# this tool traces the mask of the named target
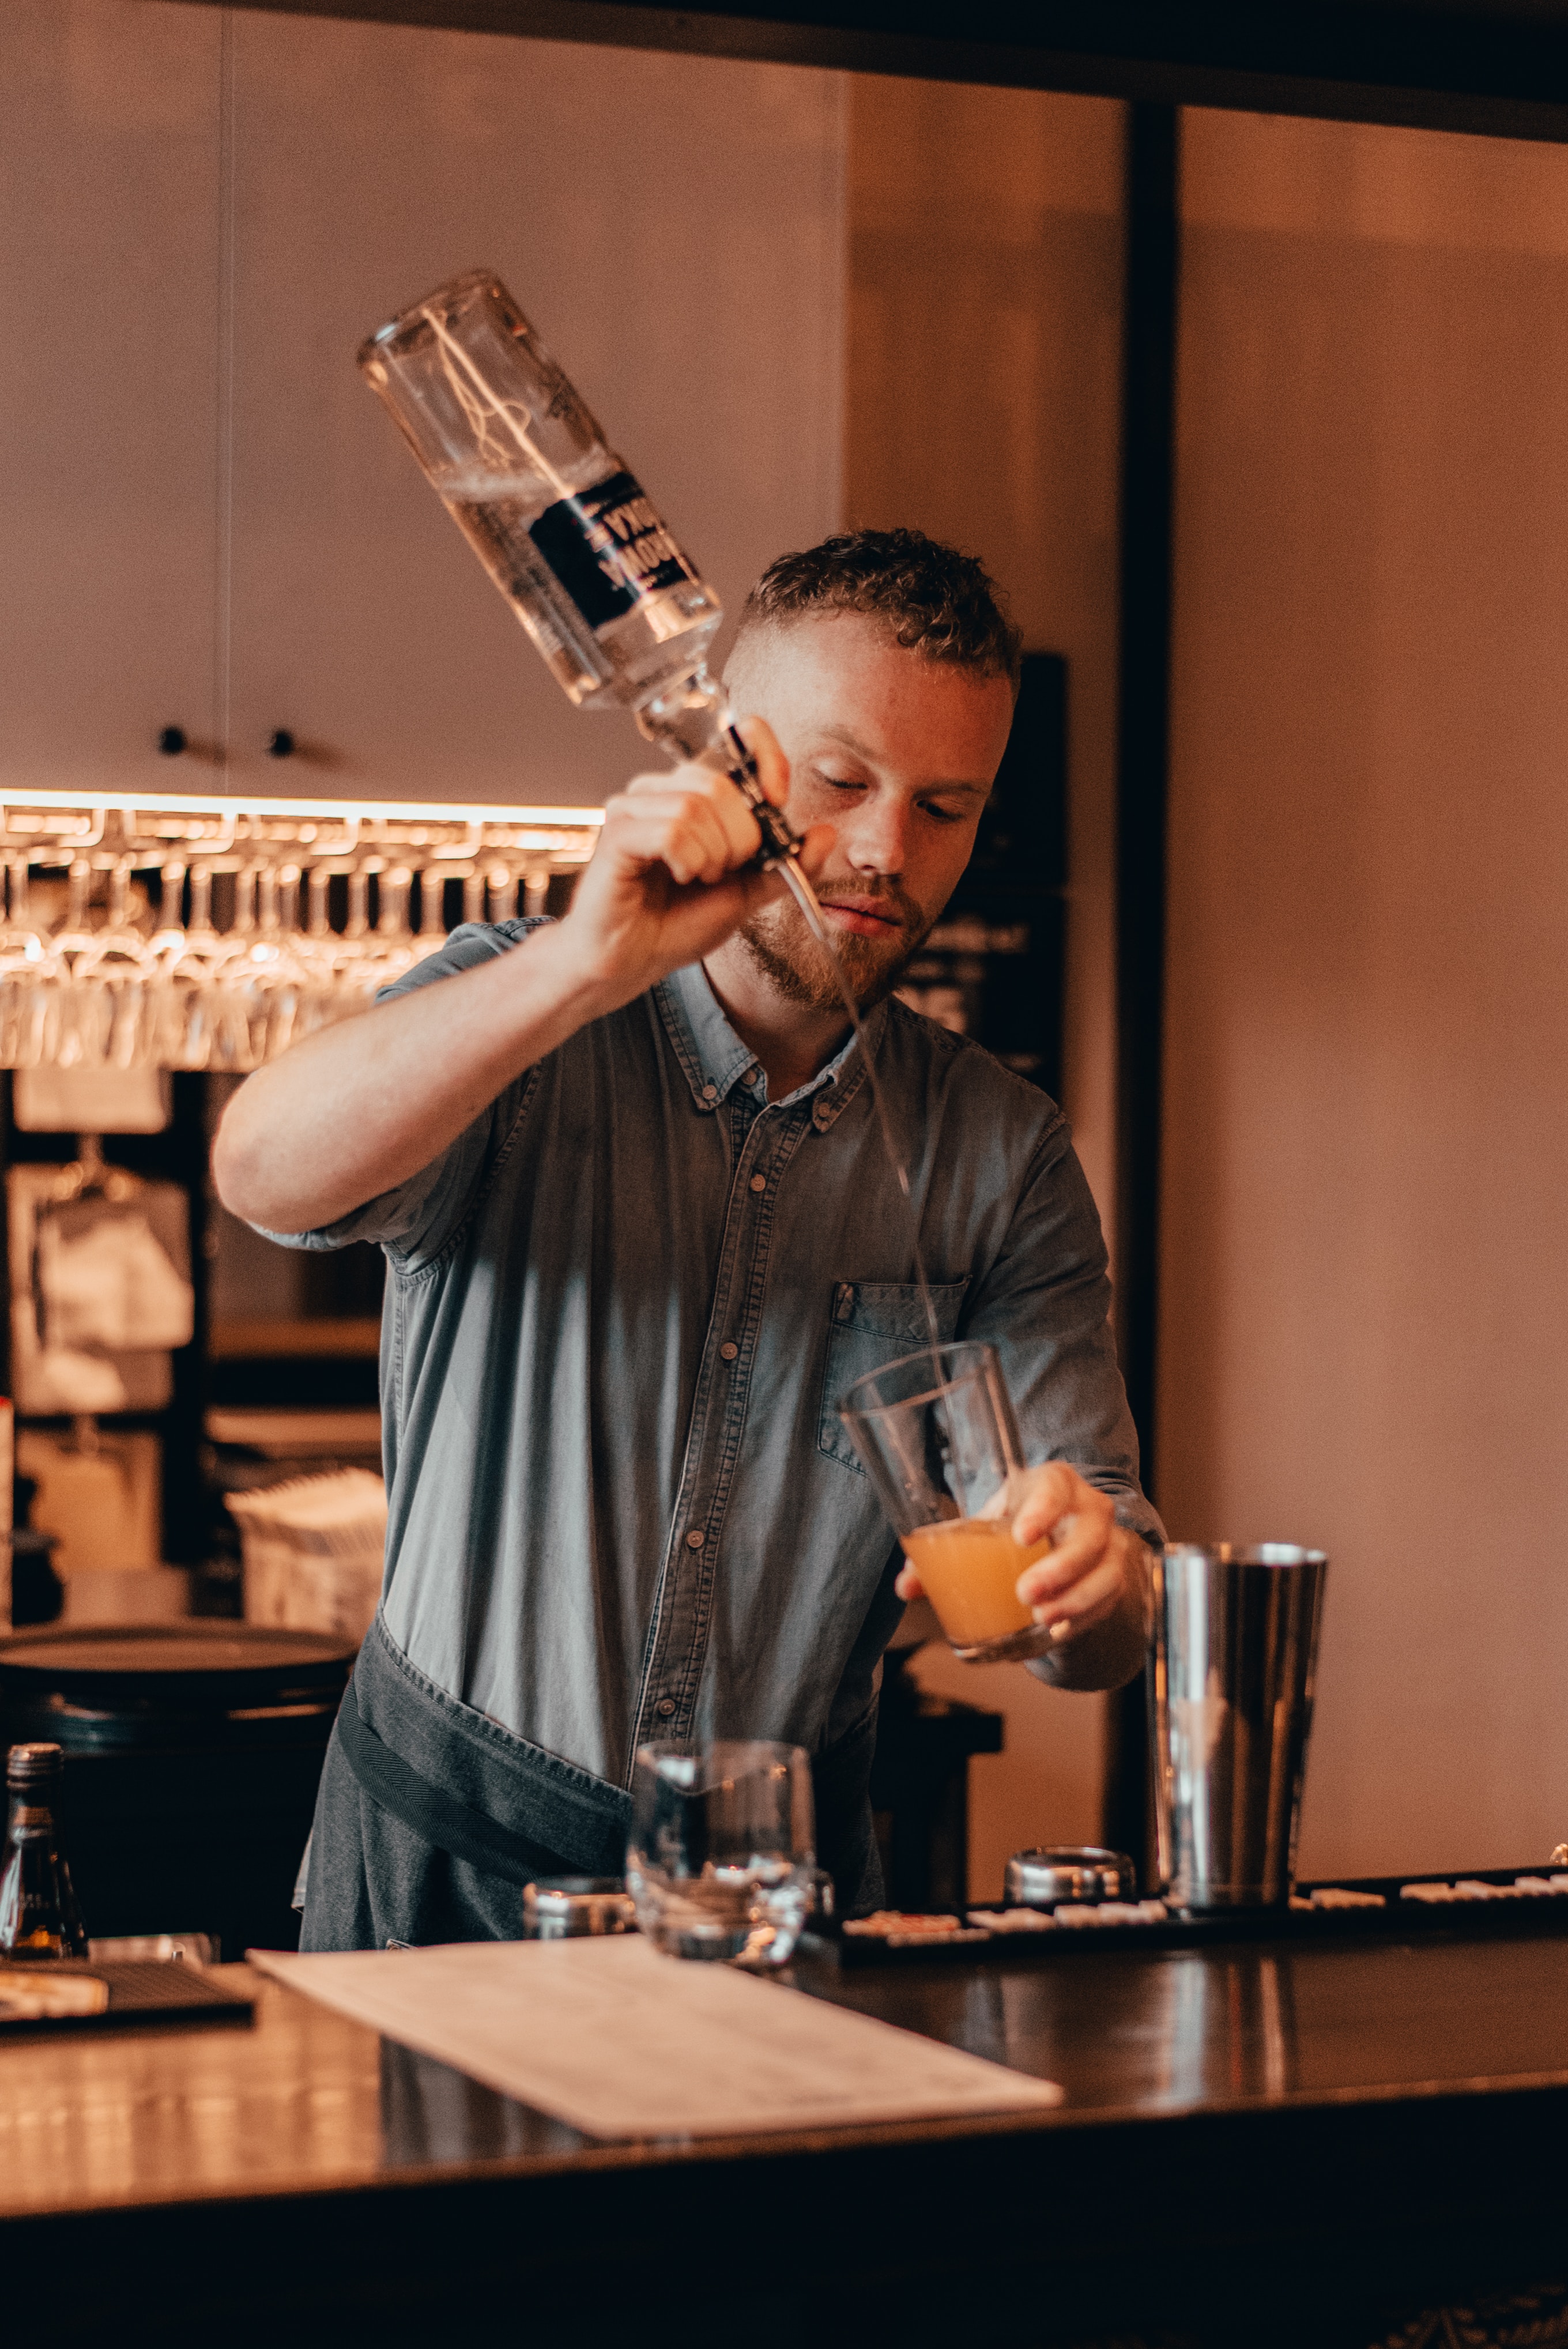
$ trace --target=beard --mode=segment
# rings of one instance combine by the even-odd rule
[[[813,935],[793,894],[766,905],[737,935],[751,958],[785,999],[822,1012],[841,1012],[843,998],[830,956]],[[864,1014],[892,993],[934,924],[937,916],[929,916],[894,882],[875,889],[857,879],[854,895],[877,900],[900,924],[885,939],[847,934],[834,936],[837,956],[859,1010]]]

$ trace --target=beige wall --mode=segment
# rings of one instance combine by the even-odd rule
[[[122,773],[151,792],[169,770],[152,748],[160,727],[177,720],[194,737],[212,731],[217,625],[216,564],[220,237],[219,12],[143,0],[30,0],[0,10],[0,292],[6,330],[0,341],[0,771],[6,787],[87,783]],[[187,789],[213,789],[210,769]]]
[[[441,279],[478,264],[500,270],[732,609],[770,558],[833,527],[840,508],[844,83],[832,72],[146,0],[30,0],[0,12],[0,288],[10,329],[0,347],[0,776],[6,784],[601,803],[645,755],[629,720],[575,712],[444,514],[353,364],[363,335]],[[193,746],[179,763],[157,755],[159,729],[177,723]],[[281,768],[263,749],[275,728],[295,733],[299,754]]]
[[[1568,1157],[1568,153],[1459,137],[1200,113],[1186,119],[1159,1499],[1177,1535],[1321,1541],[1334,1556],[1302,1858],[1308,1873],[1538,1861],[1568,1829],[1568,1711],[1561,1671],[1568,1619],[1568,1256],[1561,1202]]]
[[[1111,1154],[1112,886],[1122,112],[1116,104],[1075,98],[869,78],[851,83],[846,507],[854,524],[914,523],[979,554],[1007,588],[1030,647],[1064,652],[1070,665],[1071,888],[1064,1102],[1103,1208],[1108,1202]],[[1098,1831],[1102,1703],[1045,1691],[1013,1667],[970,1668],[927,1649],[917,1668],[924,1685],[1005,1713],[1007,1752],[972,1764],[971,1880],[976,1892],[996,1893],[1007,1853],[1036,1840],[1089,1838]]]

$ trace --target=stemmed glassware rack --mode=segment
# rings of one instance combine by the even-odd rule
[[[544,912],[553,877],[576,871],[590,856],[603,816],[597,809],[423,805],[358,802],[146,796],[0,790],[0,861],[4,882],[4,927],[0,931],[0,1067],[249,1071],[314,1030],[365,1008],[379,988],[441,946],[455,923]]]

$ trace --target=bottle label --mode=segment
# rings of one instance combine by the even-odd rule
[[[549,507],[532,526],[529,536],[589,627],[596,630],[630,613],[643,598],[698,576],[634,477],[622,471]]]

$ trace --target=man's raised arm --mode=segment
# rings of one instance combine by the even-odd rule
[[[213,1149],[213,1174],[220,1197],[235,1216],[275,1232],[319,1229],[409,1179],[435,1159],[515,1077],[586,1025],[633,999],[670,971],[703,957],[783,885],[774,876],[739,871],[759,849],[761,833],[742,795],[725,777],[700,766],[636,779],[607,808],[599,843],[566,919],[534,935],[524,948],[406,994],[306,1039],[248,1079],[227,1108]],[[765,724],[753,719],[742,726],[772,799],[784,803],[788,768]],[[831,832],[810,848],[815,862]]]

